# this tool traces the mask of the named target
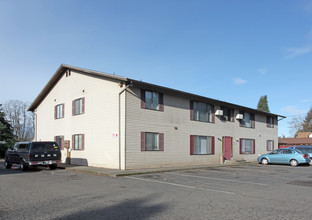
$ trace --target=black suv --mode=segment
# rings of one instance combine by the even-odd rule
[[[47,166],[51,169],[56,169],[58,163],[61,163],[61,152],[59,147],[56,142],[17,142],[12,151],[12,149],[7,150],[5,156],[5,168],[10,169],[13,163],[20,164],[20,169],[24,171],[30,166],[36,166],[40,165]]]

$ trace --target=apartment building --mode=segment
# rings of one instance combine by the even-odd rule
[[[222,163],[226,160],[240,160],[255,161],[259,154],[266,153],[276,148],[278,143],[278,120],[285,116],[264,112],[250,108],[161,86],[123,77],[66,65],[61,65],[32,104],[28,110],[35,112],[35,140],[55,140],[62,146],[63,160],[67,158],[67,151],[64,147],[64,141],[69,141],[71,149],[71,163],[117,169],[129,169],[214,164]]]

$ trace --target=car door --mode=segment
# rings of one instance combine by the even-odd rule
[[[288,164],[289,164],[290,159],[292,159],[294,152],[293,150],[289,149],[284,149],[282,152],[281,158],[281,162],[279,163]]]
[[[9,158],[10,162],[16,163],[18,162],[17,157],[18,159],[18,151],[17,153],[19,146],[19,144],[15,144],[14,149],[13,147],[13,151],[12,149],[9,154]]]
[[[270,163],[279,163],[280,158],[280,154],[281,150],[279,149],[277,149],[273,151],[269,154],[268,158]]]

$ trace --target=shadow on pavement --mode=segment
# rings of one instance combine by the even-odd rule
[[[134,219],[139,220],[155,218],[162,212],[168,208],[168,205],[162,204],[156,204],[151,205],[152,198],[147,198],[145,199],[137,199],[124,201],[115,205],[110,206],[101,208],[85,209],[81,211],[71,214],[64,216],[60,216],[58,219],[104,219],[118,220],[123,219]]]

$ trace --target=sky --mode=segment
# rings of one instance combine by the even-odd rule
[[[279,122],[279,135],[288,137],[292,135],[288,122],[295,116],[304,117],[312,105],[311,84],[312,68],[312,1],[304,0],[230,0],[84,0],[0,0],[0,104],[15,99],[32,103],[62,63],[127,77],[224,101],[256,109],[260,96],[267,95],[270,111],[275,114],[288,116]]]

